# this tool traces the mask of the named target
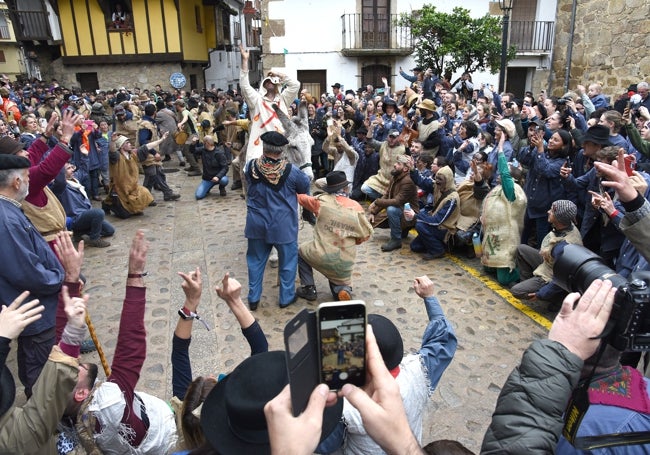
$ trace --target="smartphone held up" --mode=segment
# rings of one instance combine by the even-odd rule
[[[339,390],[346,382],[358,386],[364,385],[366,373],[365,356],[365,342],[367,321],[365,303],[359,300],[344,302],[329,302],[321,304],[318,309],[318,327],[320,382],[325,383],[333,390]]]
[[[284,331],[285,352],[291,395],[293,416],[298,416],[307,406],[311,393],[319,383],[326,383],[331,390],[338,390],[347,382],[361,387],[365,384],[366,370],[365,345],[367,320],[365,302],[357,300],[342,302],[328,302],[320,305],[317,312],[304,309],[286,324]]]

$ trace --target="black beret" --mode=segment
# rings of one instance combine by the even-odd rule
[[[0,154],[0,170],[24,169],[30,167],[30,162],[27,158],[16,155]]]
[[[0,154],[6,154],[13,155],[24,149],[24,144],[10,137],[6,136],[1,138],[0,139]]]
[[[285,136],[280,133],[274,131],[270,131],[263,134],[261,136],[262,141],[267,144],[280,147],[288,144],[289,142]]]

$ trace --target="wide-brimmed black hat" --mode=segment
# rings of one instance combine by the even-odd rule
[[[347,180],[345,172],[341,171],[332,171],[326,175],[327,185],[322,188],[328,193],[334,193],[348,186],[351,183]]]
[[[399,331],[391,320],[379,314],[368,314],[368,323],[372,326],[381,355],[387,368],[391,370],[398,366],[401,362],[404,354],[403,340]]]
[[[205,436],[212,447],[222,454],[270,454],[270,445],[267,425],[263,408],[265,404],[279,394],[288,383],[288,376],[284,351],[272,351],[254,355],[246,359],[235,368],[233,372],[217,383],[204,402],[201,413],[201,425]],[[343,400],[339,399],[334,406],[325,408],[322,428],[321,441],[330,435],[340,420],[342,414]]]
[[[588,128],[584,135],[582,139],[582,143],[588,141],[597,144],[601,145],[606,146],[612,145],[610,141],[610,134],[609,128],[603,125],[595,125]]]

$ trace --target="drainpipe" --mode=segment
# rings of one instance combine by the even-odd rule
[[[571,67],[571,63],[573,47],[576,16],[577,4],[577,0],[573,0],[569,39],[567,51],[567,58],[565,71],[564,88],[564,94],[569,90],[569,83]]]

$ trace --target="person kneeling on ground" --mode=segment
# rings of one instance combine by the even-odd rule
[[[200,154],[202,163],[202,180],[195,192],[195,197],[197,200],[205,198],[210,191],[215,185],[219,185],[220,196],[227,196],[226,188],[229,182],[227,174],[229,168],[228,161],[223,146],[215,144],[213,136],[205,136],[203,140],[203,144],[196,147],[195,153]]]
[[[132,145],[127,137],[113,134],[111,138],[111,151],[109,151],[109,162],[110,182],[109,195],[102,204],[102,208],[108,215],[112,210],[117,217],[125,219],[133,215],[141,215],[145,207],[156,204],[150,192],[143,186],[139,184],[138,159],[144,160],[151,150],[166,138],[166,132],[161,139],[142,146],[136,150]]]
[[[351,284],[356,255],[356,246],[367,240],[374,231],[366,218],[364,211],[360,204],[347,196],[350,184],[343,171],[332,171],[326,177],[327,184],[323,188],[326,194],[311,196],[304,194],[298,194],[298,200],[301,206],[314,213],[317,217],[312,241],[304,243],[299,247],[298,270],[302,286],[295,291],[297,296],[311,301],[316,300],[317,296],[312,267],[317,269],[328,278],[332,295],[335,300],[351,300]]]

